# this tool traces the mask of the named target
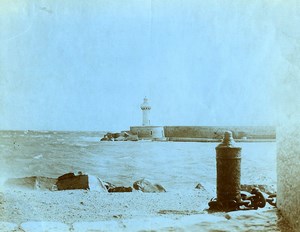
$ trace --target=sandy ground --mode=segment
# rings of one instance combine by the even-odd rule
[[[278,218],[276,208],[269,205],[263,209],[231,212],[227,213],[209,213],[206,211],[208,202],[212,196],[205,191],[196,189],[192,191],[188,191],[159,193],[144,193],[140,192],[124,193],[104,193],[82,190],[54,191],[24,190],[3,190],[0,194],[0,231],[95,231],[213,231],[292,231]]]

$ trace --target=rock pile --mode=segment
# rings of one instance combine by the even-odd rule
[[[133,187],[135,190],[139,190],[143,192],[151,193],[158,192],[166,192],[166,191],[163,186],[162,186],[159,184],[153,184],[149,181],[145,179],[141,179],[133,183]]]
[[[61,176],[57,178],[56,186],[56,190],[67,190],[82,189],[95,191],[102,192],[110,192],[108,193],[117,192],[131,192],[134,190],[150,193],[157,192],[167,192],[162,185],[158,184],[153,184],[149,181],[145,179],[139,180],[133,183],[133,187],[116,186],[108,182],[103,182],[100,178],[80,172],[76,175],[73,173],[68,173]]]
[[[116,186],[108,182],[104,182],[105,184],[106,189],[107,187],[108,192],[131,192],[133,191],[132,187]]]
[[[106,133],[100,141],[138,141],[138,136],[136,135],[130,134],[130,133],[126,131],[127,132],[123,131],[125,132],[117,133],[112,133],[110,132]]]

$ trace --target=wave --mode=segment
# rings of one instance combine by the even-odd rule
[[[80,136],[79,139],[79,141],[90,142],[99,142],[101,137],[97,136]]]

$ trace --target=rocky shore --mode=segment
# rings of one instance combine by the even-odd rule
[[[208,202],[210,197],[205,190],[195,189],[191,191],[156,193],[143,193],[138,191],[129,193],[101,193],[94,191],[82,190],[50,191],[15,190],[6,190],[1,192],[1,207],[0,223],[1,231],[117,231],[218,231],[282,231],[282,227],[287,231],[288,227],[283,223],[280,224],[280,218],[278,218],[276,208],[269,206],[258,210],[236,211],[225,213],[209,213],[206,211]]]
[[[219,212],[213,213],[208,211],[208,203],[215,192],[199,183],[194,188],[168,192],[160,185],[143,179],[133,182],[132,191],[100,191],[94,188],[64,190],[58,191],[50,185],[69,178],[73,185],[74,175],[66,174],[53,180],[53,178],[29,177],[11,181],[0,191],[0,225],[1,231],[97,231],[217,231],[292,231],[281,219],[276,208],[270,205],[256,210],[246,210],[227,212]],[[268,194],[274,191],[272,187],[255,185]],[[104,184],[105,189],[120,187],[112,184],[108,186]],[[246,192],[252,185],[241,185]],[[81,182],[84,175],[79,175]],[[31,189],[31,183],[36,183]]]

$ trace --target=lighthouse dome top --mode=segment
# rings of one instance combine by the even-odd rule
[[[141,109],[144,110],[150,110],[151,108],[150,103],[149,105],[148,100],[145,96],[144,101],[141,105]]]

